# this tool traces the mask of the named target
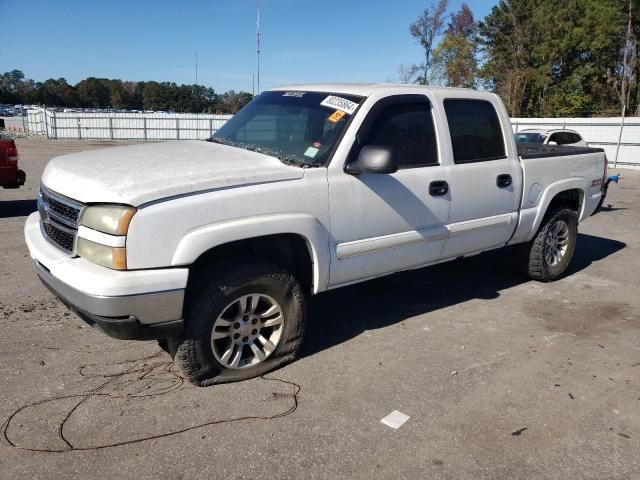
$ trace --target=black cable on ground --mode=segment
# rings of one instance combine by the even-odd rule
[[[101,378],[106,380],[89,392],[57,396],[23,405],[10,414],[0,427],[5,442],[13,448],[34,452],[63,453],[74,451],[91,451],[133,444],[172,436],[209,426],[226,423],[232,423],[247,420],[270,420],[286,416],[294,412],[298,406],[298,395],[301,388],[298,384],[277,378],[269,378],[263,375],[261,379],[293,386],[292,393],[273,392],[270,400],[282,398],[291,398],[291,405],[286,411],[270,416],[245,416],[209,421],[168,432],[124,441],[94,446],[75,445],[65,434],[65,426],[80,406],[93,397],[131,398],[163,395],[180,389],[185,381],[172,369],[173,363],[169,361],[163,362],[150,362],[164,353],[160,352],[143,358],[101,365],[93,364],[82,365],[79,369],[79,374],[86,378]],[[26,410],[40,405],[76,397],[79,401],[67,412],[57,429],[58,438],[65,443],[66,447],[61,449],[32,447],[18,442],[11,437],[10,430],[15,417]],[[127,366],[122,372],[110,374],[96,374],[84,373],[88,368],[94,366]],[[132,393],[123,393],[125,388],[145,379],[160,388],[150,393],[142,393],[150,387],[144,387]],[[120,381],[117,390],[122,393],[108,393],[102,390]],[[127,380],[123,377],[136,373],[135,378]]]

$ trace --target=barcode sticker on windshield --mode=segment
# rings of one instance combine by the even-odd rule
[[[304,156],[312,158],[314,158],[317,154],[319,150],[319,148],[313,147],[308,147],[304,153]]]
[[[330,95],[324,99],[321,103],[321,105],[327,107],[337,109],[345,112],[348,114],[353,114],[357,108],[358,104],[349,100],[336,96]]]

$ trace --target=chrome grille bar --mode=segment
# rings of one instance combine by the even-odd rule
[[[83,204],[67,198],[52,191],[41,185],[37,203],[41,219],[41,229],[46,239],[54,245],[70,255],[74,255],[78,228],[81,214],[85,207]]]

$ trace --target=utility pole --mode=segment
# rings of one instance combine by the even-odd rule
[[[260,94],[260,64],[261,42],[260,19],[260,0],[257,0],[257,16],[256,29],[257,51],[257,89],[256,94]]]

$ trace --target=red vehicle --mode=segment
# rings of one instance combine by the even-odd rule
[[[17,188],[24,184],[26,180],[26,173],[18,168],[18,161],[19,155],[14,140],[0,135],[0,186],[6,189],[11,188]]]

